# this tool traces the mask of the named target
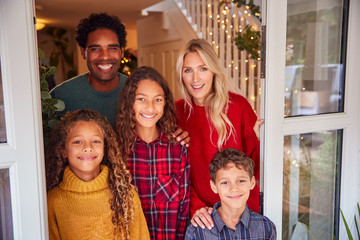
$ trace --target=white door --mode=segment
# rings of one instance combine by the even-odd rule
[[[38,70],[37,49],[35,37],[33,2],[26,0],[0,0],[0,130],[0,239],[22,239],[31,240],[46,239],[47,230],[46,223],[46,200],[44,164],[42,138],[40,100],[40,93]]]
[[[359,196],[359,159],[360,100],[359,96],[360,84],[360,49],[359,45],[360,29],[360,2],[343,0],[269,0],[264,2],[263,19],[266,26],[266,68],[263,88],[264,96],[265,134],[262,142],[264,168],[264,214],[275,222],[279,239],[313,239],[311,234],[317,239],[347,239],[340,213],[340,207],[355,234],[354,216]]]

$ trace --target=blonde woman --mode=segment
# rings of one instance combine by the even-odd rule
[[[213,228],[213,223],[210,215],[213,205],[221,199],[210,188],[210,178],[208,166],[215,153],[226,148],[231,147],[241,150],[253,159],[255,163],[255,178],[259,178],[259,149],[258,130],[255,134],[255,125],[257,118],[251,106],[245,98],[230,91],[227,75],[222,67],[212,46],[205,39],[193,39],[186,44],[179,54],[176,69],[179,88],[184,98],[176,102],[179,126],[188,132],[191,139],[189,150],[191,165],[191,198],[190,213],[192,217],[191,222],[194,226]],[[247,203],[250,209],[259,212],[259,189],[257,185],[251,192]]]

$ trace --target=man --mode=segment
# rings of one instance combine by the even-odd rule
[[[74,111],[80,109],[91,109],[96,111],[105,116],[112,126],[114,126],[116,115],[117,101],[127,77],[127,76],[117,72],[124,54],[126,42],[126,35],[125,26],[117,16],[112,16],[105,13],[95,14],[93,13],[87,18],[81,20],[76,29],[76,39],[80,48],[82,57],[86,60],[89,72],[75,77],[64,82],[57,86],[50,92],[53,98],[59,99],[65,101],[65,108],[62,114],[68,111]],[[190,139],[187,132],[178,128],[174,134],[182,145],[189,143]]]
[[[126,43],[126,35],[125,26],[117,16],[111,16],[105,13],[92,14],[87,18],[82,19],[76,29],[76,40],[80,47],[82,57],[86,60],[89,72],[75,77],[62,83],[54,88],[50,93],[54,98],[63,100],[65,103],[65,109],[63,113],[80,109],[92,109],[100,113],[106,117],[112,125],[114,125],[116,114],[116,109],[118,98],[127,77],[125,75],[118,73],[120,62],[123,57]]]

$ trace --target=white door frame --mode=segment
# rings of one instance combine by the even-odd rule
[[[283,150],[284,136],[287,135],[338,129],[343,129],[342,160],[340,206],[354,233],[354,216],[356,208],[356,203],[360,201],[360,136],[360,78],[360,66],[360,48],[358,44],[360,37],[359,23],[360,19],[360,1],[350,1],[349,14],[346,69],[345,92],[345,102],[344,113],[340,113],[284,119],[285,70],[285,57],[287,10],[287,3],[281,0],[263,0],[263,20],[266,27],[266,74],[264,90],[264,99],[265,131],[262,141],[264,172],[264,214],[274,221],[277,227],[278,239],[281,239],[282,227]],[[340,218],[340,239],[347,239],[342,220]]]
[[[34,2],[27,0],[0,0],[0,54],[4,101],[7,140],[7,144],[0,144],[0,168],[9,168],[14,239],[47,239],[47,220],[45,183],[42,130],[40,98],[40,89],[38,69],[37,47],[34,22]]]

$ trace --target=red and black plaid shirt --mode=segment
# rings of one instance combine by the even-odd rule
[[[187,148],[177,143],[169,142],[166,137],[160,134],[159,138],[148,144],[138,137],[128,162],[130,171],[133,178],[133,184],[137,187],[143,210],[148,226],[151,239],[163,240],[184,239],[185,231],[189,214],[190,196],[190,163],[187,154]]]

